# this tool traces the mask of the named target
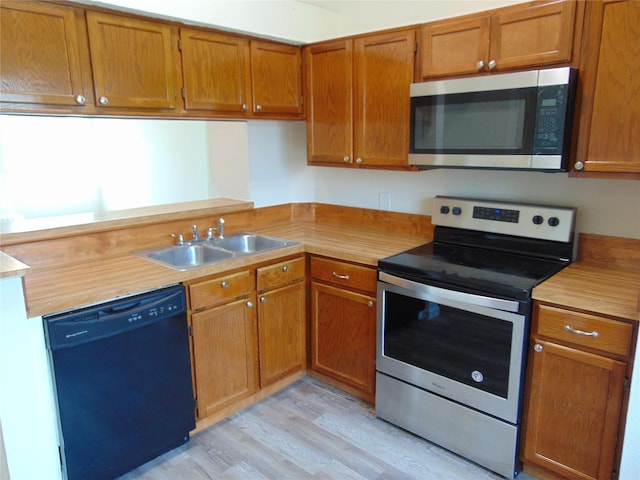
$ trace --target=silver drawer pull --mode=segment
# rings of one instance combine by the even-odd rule
[[[223,281],[221,284],[221,287],[224,288],[228,288],[229,285],[227,281]]]
[[[573,328],[569,325],[565,325],[564,330],[571,333],[583,336],[598,337],[599,335],[598,331],[587,332],[579,330]]]
[[[282,269],[283,272],[288,272],[289,269],[288,266],[284,266]]]
[[[349,275],[342,275],[338,274],[334,271],[333,273],[332,271],[332,275],[336,278],[344,280],[348,280],[350,279]]]

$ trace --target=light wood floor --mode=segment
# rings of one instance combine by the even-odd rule
[[[349,479],[368,480],[375,479],[412,480],[479,479],[496,480],[502,477],[375,417],[374,407],[307,376],[286,389],[192,436],[188,443],[154,460],[123,476],[120,480],[279,479]],[[533,480],[531,476],[521,473],[517,480]]]

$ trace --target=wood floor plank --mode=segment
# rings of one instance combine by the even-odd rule
[[[376,417],[373,407],[350,395],[310,377],[305,377],[284,390],[192,436],[188,443],[122,476],[119,480],[307,480],[478,480],[499,480],[500,476]],[[525,474],[520,474],[517,480],[536,480]]]

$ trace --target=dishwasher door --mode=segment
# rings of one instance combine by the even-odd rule
[[[177,285],[70,312],[44,317],[45,330],[57,397],[63,471],[70,480],[112,479],[187,441],[191,430],[195,428],[194,406],[184,286]]]

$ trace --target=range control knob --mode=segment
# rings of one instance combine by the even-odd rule
[[[556,217],[550,217],[547,222],[549,226],[554,227],[558,225],[559,225],[560,222],[558,218]]]
[[[462,211],[460,207],[453,207],[452,211],[453,215],[457,215],[455,216],[461,215]]]
[[[544,219],[543,217],[539,215],[535,215],[532,219],[533,224],[537,225],[541,225],[543,223]]]
[[[449,207],[445,205],[440,207],[440,213],[443,214],[448,214],[450,210],[450,208]]]

